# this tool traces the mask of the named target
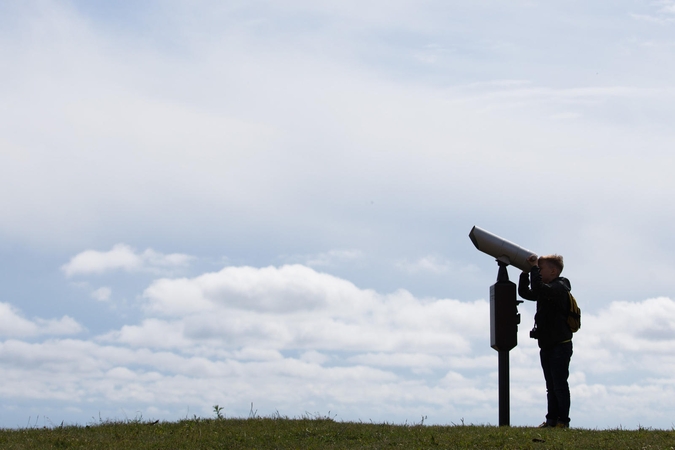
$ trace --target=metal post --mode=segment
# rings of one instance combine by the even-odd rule
[[[510,426],[510,390],[509,367],[509,351],[498,351],[498,365],[499,415],[499,426]]]
[[[509,368],[509,351],[517,345],[517,326],[520,321],[520,317],[517,311],[516,285],[509,280],[507,266],[504,262],[498,261],[499,268],[497,282],[490,287],[491,342],[492,348],[498,351],[498,390],[499,412],[499,426],[510,426],[510,391]]]

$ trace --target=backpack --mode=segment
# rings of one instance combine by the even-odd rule
[[[581,311],[572,293],[568,291],[570,304],[570,310],[568,311],[567,322],[570,329],[573,333],[577,332],[581,327]]]

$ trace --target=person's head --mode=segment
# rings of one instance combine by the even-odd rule
[[[551,255],[541,256],[538,261],[543,283],[549,283],[558,277],[559,277],[564,267],[563,258],[562,256],[555,254]]]

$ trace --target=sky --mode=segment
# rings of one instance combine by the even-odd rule
[[[207,1],[0,0],[0,367],[0,427],[51,426],[134,419],[171,421],[213,416],[217,404],[225,417],[330,417],[340,421],[448,424],[498,424],[497,354],[489,345],[489,288],[498,273],[494,259],[476,250],[467,235],[475,224],[539,254],[560,253],[583,315],[570,367],[571,427],[598,428],[675,427],[675,263],[673,255],[675,111],[675,1],[406,1]],[[510,352],[511,425],[533,426],[545,419],[545,390],[535,341],[529,338],[535,304],[522,303],[517,347]],[[519,269],[509,268],[510,279],[517,282]]]

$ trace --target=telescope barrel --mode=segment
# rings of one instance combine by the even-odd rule
[[[476,226],[474,226],[469,235],[470,239],[478,250],[496,258],[497,260],[514,266],[524,271],[529,272],[531,266],[527,260],[531,255],[535,255],[535,253]]]

